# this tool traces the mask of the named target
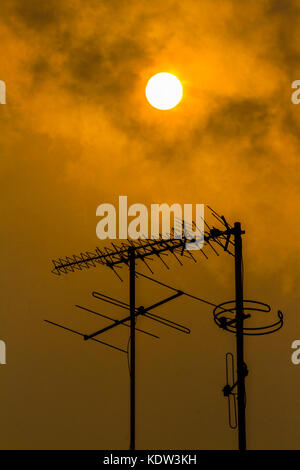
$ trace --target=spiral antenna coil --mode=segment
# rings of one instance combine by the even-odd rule
[[[214,320],[218,327],[231,333],[236,333],[236,302],[232,300],[230,301],[224,302],[215,307],[213,311]],[[252,336],[260,336],[273,333],[281,329],[283,325],[283,314],[279,309],[277,313],[278,320],[272,323],[266,325],[254,327],[244,326],[243,329],[243,335]],[[244,320],[251,318],[254,312],[258,313],[259,312],[268,313],[271,311],[271,307],[267,304],[262,302],[251,300],[243,300],[243,312]]]

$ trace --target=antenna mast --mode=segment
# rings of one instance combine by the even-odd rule
[[[207,258],[204,248],[209,248],[219,257],[216,246],[220,247],[229,254],[233,256],[235,261],[235,300],[226,302],[218,305],[174,288],[136,271],[136,262],[140,260],[153,273],[147,262],[156,257],[169,269],[162,256],[172,254],[181,266],[181,259],[187,257],[197,262],[191,252],[185,249],[186,243],[196,243],[198,240],[186,237],[188,230],[184,227],[182,231],[182,238],[174,238],[174,228],[168,239],[161,238],[154,240],[130,240],[118,246],[112,243],[110,248],[101,250],[97,247],[94,251],[84,252],[78,255],[53,260],[54,268],[52,272],[58,275],[96,266],[100,264],[108,266],[122,280],[116,269],[126,264],[129,269],[129,304],[100,293],[93,292],[93,296],[102,301],[110,303],[120,308],[129,310],[129,315],[120,320],[116,320],[87,308],[77,305],[79,308],[113,321],[110,325],[90,334],[84,334],[50,321],[45,321],[81,336],[86,340],[91,339],[110,347],[129,354],[129,351],[96,339],[95,337],[119,325],[123,325],[130,328],[130,450],[134,450],[136,434],[135,421],[135,386],[136,372],[135,361],[136,349],[135,336],[137,331],[157,338],[157,336],[149,332],[136,328],[136,317],[140,315],[184,333],[191,333],[188,328],[165,318],[155,315],[150,311],[180,296],[185,295],[214,307],[213,314],[215,323],[221,328],[235,334],[236,338],[236,362],[237,382],[234,378],[233,357],[231,353],[226,353],[226,377],[227,383],[223,389],[224,396],[228,398],[229,420],[230,427],[234,429],[238,426],[238,442],[239,450],[246,450],[245,377],[249,374],[244,359],[244,335],[266,335],[279,330],[283,325],[283,312],[278,311],[279,320],[266,326],[252,327],[245,327],[244,321],[251,317],[251,312],[270,312],[270,306],[261,302],[244,300],[243,291],[243,271],[242,236],[245,232],[241,228],[241,222],[236,222],[233,227],[227,223],[225,217],[218,214],[208,206],[213,217],[222,225],[222,229],[211,227],[204,220],[205,228],[203,235],[204,246],[199,252]],[[135,281],[137,276],[142,276],[177,292],[175,294],[148,307],[135,307]],[[232,405],[233,403],[234,423],[232,419]],[[229,384],[230,374],[232,383]],[[231,374],[228,372],[231,366]]]

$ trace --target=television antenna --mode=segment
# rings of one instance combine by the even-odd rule
[[[196,260],[190,251],[185,250],[186,243],[195,243],[196,239],[187,237],[188,229],[185,225],[182,229],[182,238],[174,238],[175,230],[171,231],[170,238],[165,239],[160,235],[160,239],[150,240],[146,239],[128,240],[118,245],[111,243],[110,248],[99,249],[83,252],[79,255],[53,260],[53,273],[59,275],[97,266],[98,264],[108,266],[122,280],[117,270],[125,265],[129,268],[129,304],[97,292],[93,292],[94,297],[129,311],[129,315],[120,320],[111,319],[112,323],[108,326],[89,334],[85,334],[47,320],[47,322],[81,336],[86,340],[93,340],[126,353],[129,355],[128,351],[96,339],[101,334],[120,325],[130,326],[130,451],[135,449],[135,351],[136,317],[142,315],[185,333],[190,333],[189,328],[151,313],[152,310],[183,295],[196,299],[214,307],[213,313],[215,322],[220,328],[234,333],[236,337],[236,363],[237,381],[234,380],[233,356],[227,355],[226,359],[227,383],[223,389],[223,393],[228,399],[230,426],[238,428],[238,434],[239,450],[246,450],[246,427],[245,378],[248,372],[244,359],[244,335],[270,334],[280,329],[283,325],[283,314],[278,310],[278,321],[270,325],[266,325],[256,328],[244,326],[244,321],[250,317],[251,313],[244,313],[251,311],[270,311],[270,307],[260,302],[244,300],[243,285],[242,236],[245,232],[241,229],[241,225],[239,221],[232,226],[226,221],[225,217],[220,215],[208,206],[210,212],[221,228],[210,226],[204,221],[205,228],[203,232],[204,247],[199,251],[207,259],[206,249],[210,248],[218,256],[217,246],[235,258],[235,300],[218,305],[167,285],[136,271],[136,263],[141,260],[149,270],[153,274],[148,262],[157,258],[169,269],[163,258],[164,255],[172,254],[181,266],[183,258],[189,258],[196,262]],[[135,286],[137,276],[143,276],[177,292],[173,295],[147,307],[136,307]],[[237,421],[236,426],[232,425],[230,399],[233,404],[236,420],[236,400],[237,402]],[[231,363],[231,386],[229,382],[229,356]],[[104,317],[109,318],[97,312],[92,312]],[[143,331],[141,332],[155,336],[151,333]],[[77,306],[88,311],[85,307]]]

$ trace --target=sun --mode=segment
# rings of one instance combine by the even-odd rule
[[[147,99],[152,106],[158,109],[162,110],[166,110],[174,108],[180,101],[183,93],[182,86],[178,78],[174,75],[169,73],[163,72],[164,73],[159,73],[151,77],[146,86],[146,90],[145,90]]]

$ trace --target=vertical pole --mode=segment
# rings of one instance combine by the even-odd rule
[[[237,395],[238,407],[238,432],[239,450],[246,450],[246,427],[245,404],[245,377],[244,354],[244,337],[243,333],[244,325],[243,294],[242,263],[242,234],[244,233],[241,229],[241,224],[237,221],[234,225],[235,253],[235,284],[236,306],[236,343],[237,365],[237,389],[238,397]]]
[[[135,252],[134,248],[130,248],[129,253],[130,285],[129,289],[130,305],[130,339],[131,337],[130,346],[130,450],[135,450]]]

